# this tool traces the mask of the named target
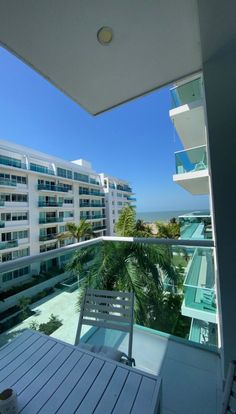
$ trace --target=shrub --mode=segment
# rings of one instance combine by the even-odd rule
[[[51,314],[48,322],[46,323],[41,323],[39,326],[38,330],[43,333],[47,335],[50,335],[61,326],[62,326],[62,321],[56,316],[52,314]]]

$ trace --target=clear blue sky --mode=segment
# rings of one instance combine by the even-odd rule
[[[155,211],[208,208],[208,200],[207,196],[193,196],[172,182],[172,176],[175,170],[174,157],[174,152],[182,148],[178,137],[169,118],[170,99],[168,87],[112,110],[96,117],[90,115],[35,72],[29,68],[8,52],[0,48],[0,138],[24,145],[67,160],[82,158],[89,160],[97,172],[105,172],[118,177],[126,179],[130,182],[137,196],[137,211]]]

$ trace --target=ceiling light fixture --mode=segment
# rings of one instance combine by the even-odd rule
[[[111,28],[109,27],[104,26],[99,29],[97,33],[97,38],[100,44],[105,45],[109,45],[111,42],[113,38],[113,33]]]

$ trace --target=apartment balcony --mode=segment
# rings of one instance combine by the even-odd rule
[[[159,374],[162,379],[162,412],[183,414],[216,413],[221,396],[222,380],[220,352],[217,347],[211,345],[210,335],[202,332],[198,336],[196,327],[189,321],[189,334],[191,329],[191,335],[202,344],[186,339],[186,335],[183,331],[181,338],[169,333],[172,328],[169,321],[172,321],[174,326],[179,317],[171,307],[166,308],[167,315],[162,314],[154,307],[155,303],[144,304],[148,323],[134,324],[133,345],[133,356],[136,362],[136,369],[152,374]],[[102,257],[104,244],[110,243],[113,249],[117,246],[119,251],[123,244],[124,262],[128,260],[129,246],[133,243],[132,239],[118,238],[116,243],[113,238],[104,237],[64,247],[43,253],[38,256],[16,260],[10,263],[2,263],[2,272],[8,272],[27,265],[32,266],[32,272],[38,269],[52,275],[50,286],[54,286],[56,280],[60,278],[65,290],[58,291],[30,305],[31,311],[36,313],[23,321],[14,320],[11,327],[9,321],[1,320],[0,346],[15,340],[29,326],[32,321],[37,321],[38,324],[47,322],[52,312],[62,321],[62,325],[51,334],[51,338],[74,345],[79,316],[77,305],[80,288],[79,283],[62,271],[74,255],[80,248],[82,253],[89,249],[91,262],[89,267],[86,267],[86,272],[93,268],[99,261],[93,259],[92,255]],[[94,344],[101,344],[112,347],[116,346],[119,350],[127,352],[127,333],[114,332],[100,328],[92,328],[84,326],[82,332],[82,341]],[[175,243],[180,248],[180,241],[148,239],[146,247],[151,249],[165,246],[175,251],[176,247],[170,243]],[[46,368],[39,365],[42,352],[39,345],[38,350],[27,348],[27,353],[42,370]],[[13,382],[15,377],[14,366],[8,373]],[[3,309],[7,308],[8,299],[4,298]],[[193,242],[189,248],[195,251],[196,247]],[[136,240],[135,243],[141,243],[144,248],[143,240]],[[182,395],[189,395],[185,400]],[[11,381],[6,385],[11,387]],[[24,290],[20,293],[24,297]],[[203,343],[200,337],[204,337]],[[213,249],[209,247],[209,252]],[[162,329],[157,328],[162,325]],[[61,375],[65,374],[61,370]]]
[[[79,195],[83,195],[81,196],[85,195],[85,196],[87,195],[100,197],[104,197],[105,194],[102,192],[98,191],[94,191],[94,192],[90,190],[84,191],[86,190],[79,190]]]
[[[185,148],[189,148],[198,145],[203,145],[206,143],[205,126],[205,118],[203,104],[203,94],[202,79],[198,78],[170,89],[172,110],[169,111],[170,117],[179,136]]]
[[[53,234],[41,235],[39,237],[39,241],[46,241],[53,240],[57,238],[57,233],[51,233]]]
[[[42,184],[38,184],[38,187],[37,187],[39,191],[42,190],[46,191],[63,192],[67,192],[70,191],[66,188],[62,186],[58,185],[52,185]]]
[[[50,168],[38,165],[32,165],[31,163],[30,168],[30,170],[33,171],[49,175],[55,175],[55,172],[51,169]]]
[[[127,200],[130,201],[136,201],[136,198],[134,197],[129,197],[131,196],[127,197]]]
[[[104,215],[80,215],[80,219],[89,220],[93,220],[106,219],[106,216]]]
[[[105,225],[101,226],[102,225],[98,226],[94,226],[92,227],[92,231],[95,232],[101,231],[106,229],[106,226]]]
[[[1,155],[0,156],[0,164],[3,165],[16,168],[23,169],[27,169],[27,165],[20,160],[19,160],[9,157]]]
[[[184,300],[182,306],[182,314],[190,317],[212,323],[216,323],[216,301],[215,280],[213,258],[212,251],[202,248],[197,248],[194,252],[186,270],[186,277],[184,283]]]
[[[63,222],[63,217],[45,217],[43,218],[39,218],[39,224],[55,223],[62,222]]]
[[[116,189],[119,191],[122,191],[132,193],[132,188],[128,187],[130,186],[120,185],[118,184]]]
[[[202,194],[209,194],[209,180],[207,155],[206,150],[206,146],[204,145],[187,150],[179,151],[175,153],[176,174],[173,177],[174,182],[175,182],[188,191],[193,194],[199,195]]]
[[[187,240],[193,240],[212,239],[212,231],[211,216],[205,212],[197,211],[195,212],[189,213],[179,217],[180,231],[180,238]]]
[[[17,184],[16,180],[9,179],[5,178],[0,178],[0,186],[9,187],[16,187],[17,185]]]
[[[63,206],[63,202],[61,201],[39,201],[38,203],[38,207],[61,207]]]
[[[4,207],[5,205],[5,201],[1,200],[0,201],[0,207]]]
[[[95,179],[91,178],[89,180],[90,185],[91,184],[96,185],[100,185],[100,182]]]
[[[0,228],[4,228],[5,226],[5,222],[4,221],[0,221]]]
[[[90,202],[84,203],[83,200],[80,200],[80,207],[83,208],[88,208],[86,207],[93,208],[104,208],[105,206],[105,204],[97,203],[92,203]]]
[[[1,242],[0,243],[0,250],[10,249],[13,248],[18,247],[18,240],[9,240],[11,241]]]

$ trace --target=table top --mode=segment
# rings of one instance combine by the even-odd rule
[[[160,402],[160,394],[161,382],[160,378],[143,372],[78,348],[56,339],[34,331],[26,330],[14,340],[0,349],[0,391],[6,388],[13,388],[17,393],[18,397],[19,413],[24,414],[52,414],[56,413],[65,414],[79,413],[84,414],[97,413],[95,414],[124,413],[140,414],[157,413]]]

